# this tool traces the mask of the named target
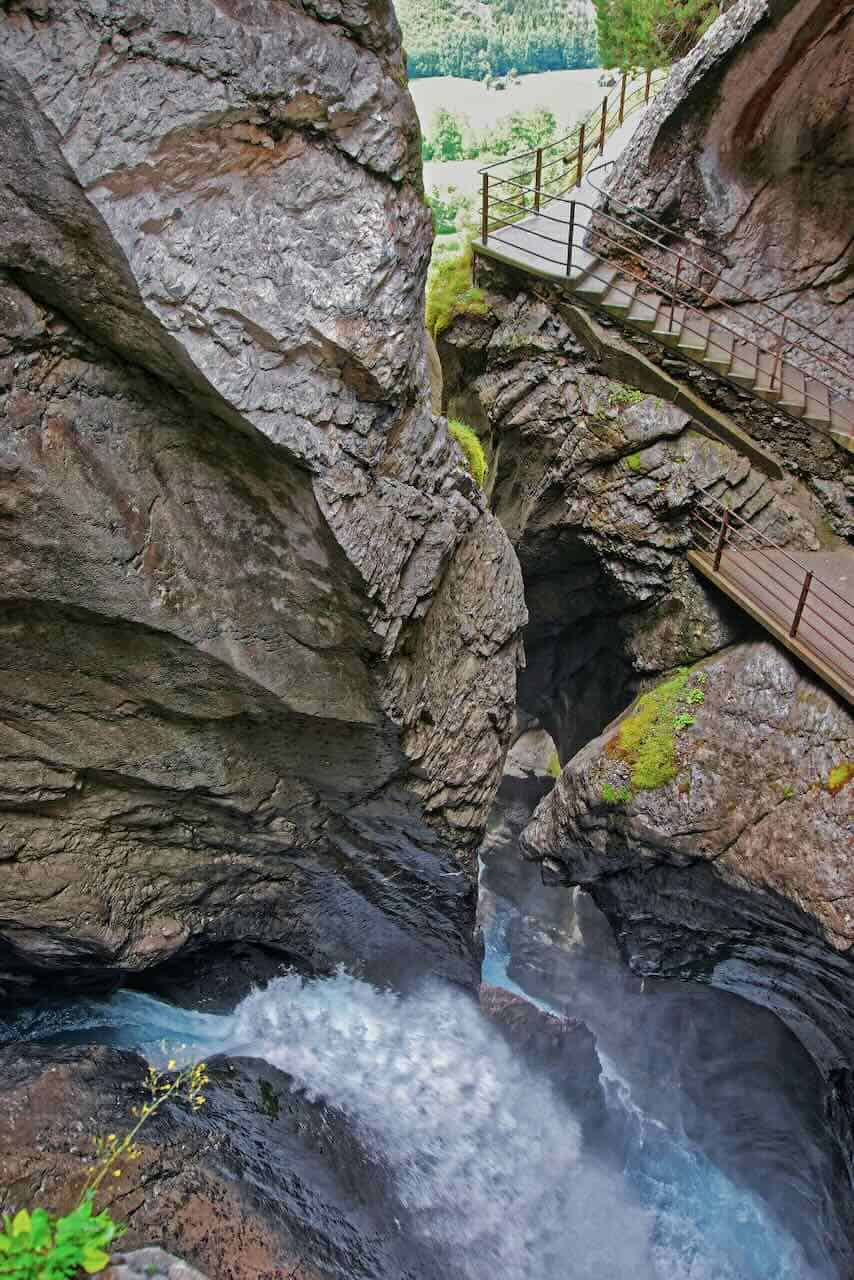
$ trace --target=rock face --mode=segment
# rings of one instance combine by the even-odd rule
[[[854,5],[837,0],[740,0],[711,27],[702,41],[677,67],[630,141],[612,187],[613,194],[672,228],[674,248],[691,250],[685,236],[698,237],[707,249],[706,266],[728,280],[714,290],[714,297],[737,302],[739,288],[774,305],[830,341],[824,344],[789,325],[788,336],[834,361],[846,383],[850,377],[850,336],[854,322],[854,262],[850,220],[851,192],[850,168],[854,151],[850,107]],[[757,308],[745,317],[774,324],[772,315]],[[833,372],[822,367],[821,376],[834,383]]]
[[[100,1191],[97,1202],[127,1227],[114,1268],[114,1280],[150,1274],[144,1266],[164,1265],[163,1249],[181,1260],[167,1280],[195,1280],[196,1270],[217,1280],[344,1280],[359,1272],[385,1278],[410,1274],[416,1248],[393,1220],[404,1215],[389,1191],[383,1171],[373,1164],[344,1120],[332,1110],[290,1092],[290,1078],[257,1060],[217,1058],[210,1061],[205,1105],[194,1114],[182,1103],[169,1103],[140,1132],[141,1157]],[[104,1048],[29,1044],[0,1047],[0,1212],[38,1204],[54,1213],[66,1213],[79,1199],[95,1134],[125,1133],[132,1106],[144,1101],[145,1064],[134,1055]]]
[[[747,621],[699,581],[684,556],[693,539],[692,509],[701,488],[723,499],[775,541],[814,548],[820,515],[811,496],[790,476],[771,479],[760,449],[752,463],[749,452],[712,437],[689,411],[662,397],[682,394],[669,376],[629,349],[620,338],[556,299],[514,290],[511,276],[489,276],[489,316],[459,319],[441,335],[449,409],[475,423],[493,447],[491,502],[520,557],[530,618],[525,634],[527,666],[518,687],[521,706],[551,733],[563,762],[626,706],[639,686],[662,672],[710,654],[747,632]]]
[[[423,281],[432,230],[420,190],[417,119],[404,84],[398,28],[387,3],[138,3],[10,2],[0,19],[0,397],[0,581],[0,962],[8,992],[50,972],[101,983],[206,942],[239,938],[286,947],[308,962],[360,957],[374,921],[385,917],[401,951],[461,975],[469,969],[470,905],[446,874],[474,843],[499,775],[511,717],[524,607],[515,557],[430,408],[422,316]],[[386,878],[394,866],[407,884],[402,891]]]
[[[850,1171],[851,1062],[854,1058],[854,1024],[850,998],[854,933],[854,869],[850,855],[854,808],[854,721],[846,708],[769,642],[731,646],[693,669],[679,702],[666,702],[644,730],[634,707],[574,756],[551,794],[541,803],[522,839],[529,856],[542,860],[552,877],[587,887],[616,928],[621,947],[637,973],[689,978],[732,990],[776,1011],[806,1046],[827,1081],[827,1097]],[[653,789],[637,789],[637,737],[642,730],[647,750],[674,750],[673,779]]]

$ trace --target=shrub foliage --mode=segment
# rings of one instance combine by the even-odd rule
[[[458,420],[451,419],[449,423],[449,432],[462,451],[464,456],[467,468],[479,487],[483,487],[487,472],[487,462],[482,444],[476,433],[472,428]]]

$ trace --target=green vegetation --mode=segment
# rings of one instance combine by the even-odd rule
[[[0,1274],[7,1280],[72,1280],[82,1271],[89,1275],[101,1273],[110,1263],[108,1247],[124,1233],[125,1227],[114,1221],[107,1209],[95,1215],[94,1202],[96,1194],[107,1177],[118,1180],[123,1174],[118,1162],[135,1162],[142,1153],[135,1141],[139,1131],[168,1099],[184,1098],[195,1110],[204,1104],[203,1088],[208,1082],[205,1063],[198,1063],[177,1073],[171,1080],[164,1074],[150,1067],[145,1082],[150,1101],[131,1110],[135,1122],[121,1138],[115,1134],[94,1137],[95,1163],[87,1168],[88,1177],[77,1205],[70,1213],[58,1217],[41,1208],[22,1208],[12,1216],[5,1214],[0,1232]],[[167,1071],[174,1071],[176,1063],[170,1061]]]
[[[705,694],[702,687],[694,687],[689,692],[687,700],[690,705],[698,705],[703,703],[705,698]]]
[[[701,688],[702,681],[692,684],[692,674],[688,668],[681,668],[675,675],[638,699],[635,711],[621,723],[618,732],[608,745],[608,753],[626,763],[631,770],[631,786],[638,791],[655,789],[674,779],[678,771],[676,754],[677,734],[694,723],[694,717],[685,711],[694,691]]]
[[[435,338],[444,330],[455,316],[464,312],[480,315],[488,313],[483,292],[472,284],[473,253],[470,239],[466,237],[461,248],[445,252],[434,253],[428,273],[426,301],[426,326]]]
[[[608,397],[612,406],[630,406],[639,403],[647,398],[644,392],[617,382],[609,383]]]
[[[258,1084],[258,1098],[257,1109],[263,1114],[273,1120],[278,1118],[281,1108],[280,1098],[279,1094],[267,1080],[260,1080]]]
[[[433,216],[434,231],[437,236],[456,233],[463,230],[466,224],[471,222],[474,216],[474,199],[458,191],[453,185],[447,187],[443,194],[434,188],[427,197]]]
[[[487,464],[485,454],[480,440],[475,431],[467,425],[457,420],[449,420],[449,432],[464,454],[467,468],[477,484],[482,489],[487,473]]]
[[[782,799],[789,799],[793,797],[794,793],[794,786],[791,784],[785,784],[782,789]]]
[[[685,55],[697,42],[721,10],[721,4],[714,0],[594,0],[599,49],[603,66],[625,69],[641,67],[653,69],[663,67]]]
[[[599,65],[596,41],[596,24],[571,0],[441,0],[397,0],[396,9],[403,33],[409,78],[429,76],[454,76],[484,80],[516,74]]]
[[[561,765],[557,751],[552,751],[547,761],[546,770],[549,775],[556,779],[561,775]]]
[[[854,778],[854,761],[842,762],[831,769],[825,784],[826,790],[834,795],[838,792],[850,781]]]
[[[631,791],[627,784],[616,789],[611,783],[604,783],[601,792],[603,801],[607,804],[614,806],[627,804],[631,798]]]
[[[422,142],[422,157],[425,162],[481,159],[490,161],[539,147],[545,147],[554,142],[568,130],[559,127],[556,115],[546,108],[537,108],[528,112],[513,112],[499,119],[492,129],[476,132],[466,116],[458,116],[443,108],[435,113]]]
[[[639,472],[641,469],[641,458],[640,453],[636,452],[626,457],[625,460],[627,467],[634,472]]]

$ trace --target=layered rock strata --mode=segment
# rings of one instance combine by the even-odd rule
[[[1,548],[0,649],[0,968],[7,993],[53,972],[99,983],[165,960],[199,943],[237,938],[282,946],[307,963],[366,959],[367,938],[385,922],[391,953],[462,976],[470,974],[471,904],[455,873],[469,858],[499,775],[512,712],[523,603],[516,559],[430,406],[422,321],[423,283],[432,230],[420,188],[417,121],[404,82],[398,30],[389,5],[150,3],[132,6],[51,0],[6,5],[0,23],[0,236]]]

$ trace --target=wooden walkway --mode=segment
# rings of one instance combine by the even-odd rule
[[[784,549],[752,547],[732,548],[724,546],[717,571],[714,550],[690,550],[687,556],[694,567],[724,592],[847,701],[854,704],[854,548],[815,553],[796,552],[796,561]],[[791,632],[803,588],[794,565],[801,566],[801,578],[812,575],[794,636]]]

